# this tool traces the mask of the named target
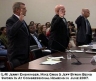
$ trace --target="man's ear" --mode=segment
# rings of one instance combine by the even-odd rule
[[[16,12],[20,12],[20,9],[16,9]]]

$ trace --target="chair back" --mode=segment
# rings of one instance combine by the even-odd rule
[[[37,49],[38,47],[38,45],[32,45],[31,47],[30,45],[30,50]]]
[[[2,56],[4,55],[0,56],[0,62],[3,62],[6,70],[8,71],[12,71],[12,68],[10,62],[8,61],[8,57],[6,56]]]

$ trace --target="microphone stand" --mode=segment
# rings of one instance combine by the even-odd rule
[[[77,62],[74,62],[70,64],[77,65],[81,65],[82,64],[76,57],[73,53],[68,50],[67,51],[72,54],[71,57],[76,59]],[[65,49],[65,47],[57,41],[53,39],[55,41]],[[53,49],[53,51],[55,51],[63,53],[65,53],[57,50],[55,50]]]

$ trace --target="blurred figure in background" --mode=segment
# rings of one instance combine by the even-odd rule
[[[45,26],[46,24],[46,35],[49,39],[50,34],[50,30],[51,26],[50,22],[46,22]]]
[[[0,38],[2,45],[4,45],[7,50],[8,44],[8,40],[6,34],[6,27],[1,27],[0,30],[2,33],[0,36]]]
[[[40,27],[41,29],[41,24],[39,22],[36,26],[36,31],[38,35],[41,33]]]
[[[34,21],[32,21],[28,24],[30,25],[34,25]]]
[[[41,31],[42,31],[39,35],[38,39],[42,41],[41,42],[44,46],[48,48],[48,39],[46,35],[46,26],[44,25],[41,26]]]
[[[93,35],[93,41],[96,42],[96,30],[95,28]]]

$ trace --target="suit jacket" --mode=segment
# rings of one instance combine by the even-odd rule
[[[30,46],[34,45],[38,45],[37,44],[35,40],[31,34],[30,35]],[[38,39],[38,41],[39,41],[39,40]]]
[[[66,47],[67,48],[69,41],[69,32],[67,27],[67,23],[66,18],[64,23],[63,19],[58,16],[60,15],[55,15],[52,20],[51,25],[50,35],[49,40],[49,45],[50,49],[53,49],[61,51],[65,51]],[[66,22],[66,23],[65,24],[65,22]]]
[[[34,45],[38,45],[36,41],[30,33],[30,46]],[[41,42],[41,40],[40,42],[37,36],[37,34],[36,36],[34,32],[35,37],[36,37],[38,41],[41,45],[43,48],[43,44]]]
[[[77,25],[77,32],[76,41],[79,42],[85,42],[86,40],[86,35],[87,37],[86,32],[86,22],[84,17],[80,15],[76,20],[75,22]],[[90,40],[89,41],[93,40],[92,39],[92,30],[90,26],[90,31],[89,36],[90,34]]]
[[[40,34],[39,35],[38,39],[42,41],[40,42],[46,47],[48,47],[48,38],[42,33]]]
[[[22,22],[14,15],[12,15],[6,22],[7,35],[8,39],[8,55],[9,59],[13,66],[14,67],[19,66],[19,65],[24,63],[27,62],[28,62],[29,58],[29,51],[30,51],[29,47],[30,43],[29,30],[26,23],[23,21]]]

